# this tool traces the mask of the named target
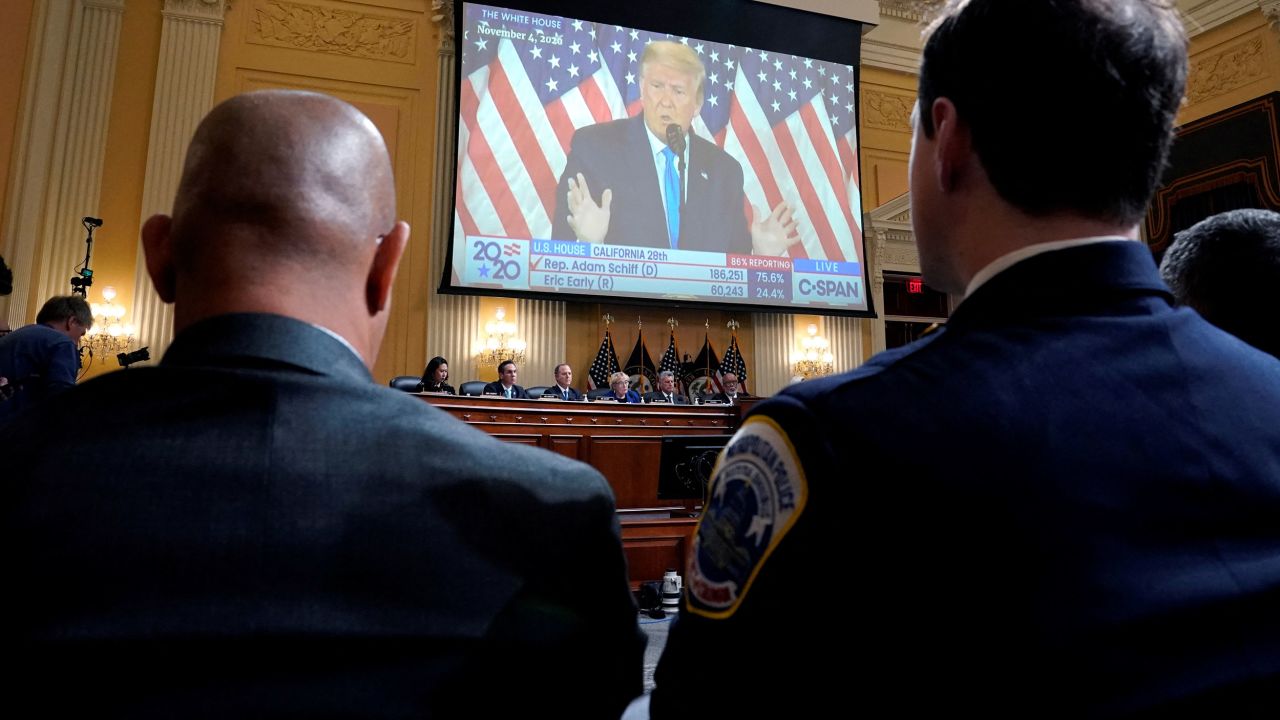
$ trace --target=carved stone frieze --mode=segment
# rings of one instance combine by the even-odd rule
[[[124,8],[124,0],[82,0],[84,8],[90,8],[118,12],[123,12]]]
[[[884,255],[880,258],[882,267],[888,265],[901,266],[915,268],[919,268],[919,261],[918,254],[914,246],[896,245],[890,245],[885,248]]]
[[[879,0],[879,7],[881,15],[909,22],[921,22],[926,20],[936,8],[942,4],[943,0]]]
[[[164,16],[196,21],[221,22],[226,12],[228,0],[165,0],[162,12]]]
[[[905,132],[910,132],[910,115],[914,101],[913,97],[887,93],[872,89],[864,89],[862,104],[863,119],[867,127],[877,128]]]
[[[1263,38],[1255,37],[1226,48],[1219,52],[1192,61],[1187,84],[1187,103],[1194,104],[1224,94],[1262,78],[1266,74],[1263,50]]]
[[[413,63],[417,28],[414,20],[345,9],[277,0],[256,0],[250,13],[248,41],[259,44],[370,59],[407,63]]]

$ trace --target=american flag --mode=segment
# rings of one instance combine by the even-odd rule
[[[746,390],[747,369],[738,345],[736,333],[732,338],[730,346],[726,352],[717,372],[716,378],[719,385],[723,388],[723,374],[732,373],[737,377],[742,390]]]
[[[683,392],[682,373],[682,365],[680,361],[675,339],[674,330],[670,335],[669,343],[667,348],[660,360],[658,369],[659,373],[668,371],[672,372],[675,376],[677,387],[679,392]]]
[[[608,379],[609,375],[620,370],[620,365],[613,344],[610,331],[606,329],[601,344],[589,370],[588,377],[588,388],[593,389],[609,387]]]
[[[765,214],[784,200],[792,207],[802,241],[790,249],[791,256],[858,262],[861,250],[861,206],[856,152],[855,71],[852,66],[737,46],[533,13],[505,11],[468,3],[463,25],[462,83],[455,233],[524,238],[550,238],[556,203],[555,188],[566,163],[573,132],[583,126],[639,114],[639,60],[647,42],[671,39],[688,45],[701,57],[707,73],[703,105],[692,130],[723,148],[743,166],[745,200]]]

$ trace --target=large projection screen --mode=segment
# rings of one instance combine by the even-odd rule
[[[759,3],[713,0],[697,3],[650,2],[641,8],[544,1],[506,0],[505,6],[462,2],[459,18],[459,111],[454,219],[441,291],[593,301],[729,306],[782,311],[870,315],[858,166],[857,109],[859,23]]]

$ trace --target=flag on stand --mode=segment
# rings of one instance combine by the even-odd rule
[[[670,335],[669,343],[668,347],[659,361],[658,369],[659,373],[667,371],[674,373],[677,385],[677,392],[684,394],[683,386],[682,365],[680,361],[673,330]]]
[[[708,336],[704,335],[704,344],[695,360],[683,364],[683,381],[690,398],[719,391],[717,372],[720,365],[717,355],[710,343]]]
[[[642,330],[638,335],[636,343],[624,369],[625,372],[632,376],[632,388],[642,394],[652,391],[656,383],[656,367],[644,344]]]
[[[588,375],[588,388],[592,389],[608,387],[608,378],[611,373],[619,371],[619,364],[612,340],[610,331],[606,329],[599,349],[591,365]]]
[[[640,59],[647,44],[657,39],[685,43],[700,57],[706,72],[704,103],[691,129],[735,158],[743,169],[745,201],[765,214],[783,201],[792,208],[801,239],[788,251],[794,257],[858,262],[862,246],[855,110],[855,70],[852,66],[689,38],[534,13],[501,11],[468,3],[462,26],[462,69],[455,233],[517,238],[550,238],[557,200],[555,189],[566,164],[574,131],[581,126],[630,117],[640,112]]]
[[[732,372],[737,377],[742,390],[746,392],[747,369],[739,348],[736,333],[731,338],[731,343],[717,371],[717,381],[723,388],[723,374]]]

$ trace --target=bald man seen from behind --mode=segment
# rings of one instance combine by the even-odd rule
[[[49,716],[137,717],[505,717],[519,714],[614,718],[641,689],[644,638],[637,628],[610,488],[595,470],[545,451],[500,443],[412,397],[373,383],[370,372],[384,332],[392,283],[410,228],[397,220],[390,158],[374,125],[355,108],[325,95],[269,90],[232,98],[211,111],[192,140],[172,217],[152,216],[142,230],[148,272],[162,300],[174,303],[176,337],[158,367],[106,374],[37,408],[0,440],[8,498],[4,506],[4,636],[17,668],[5,674],[9,698]]]

